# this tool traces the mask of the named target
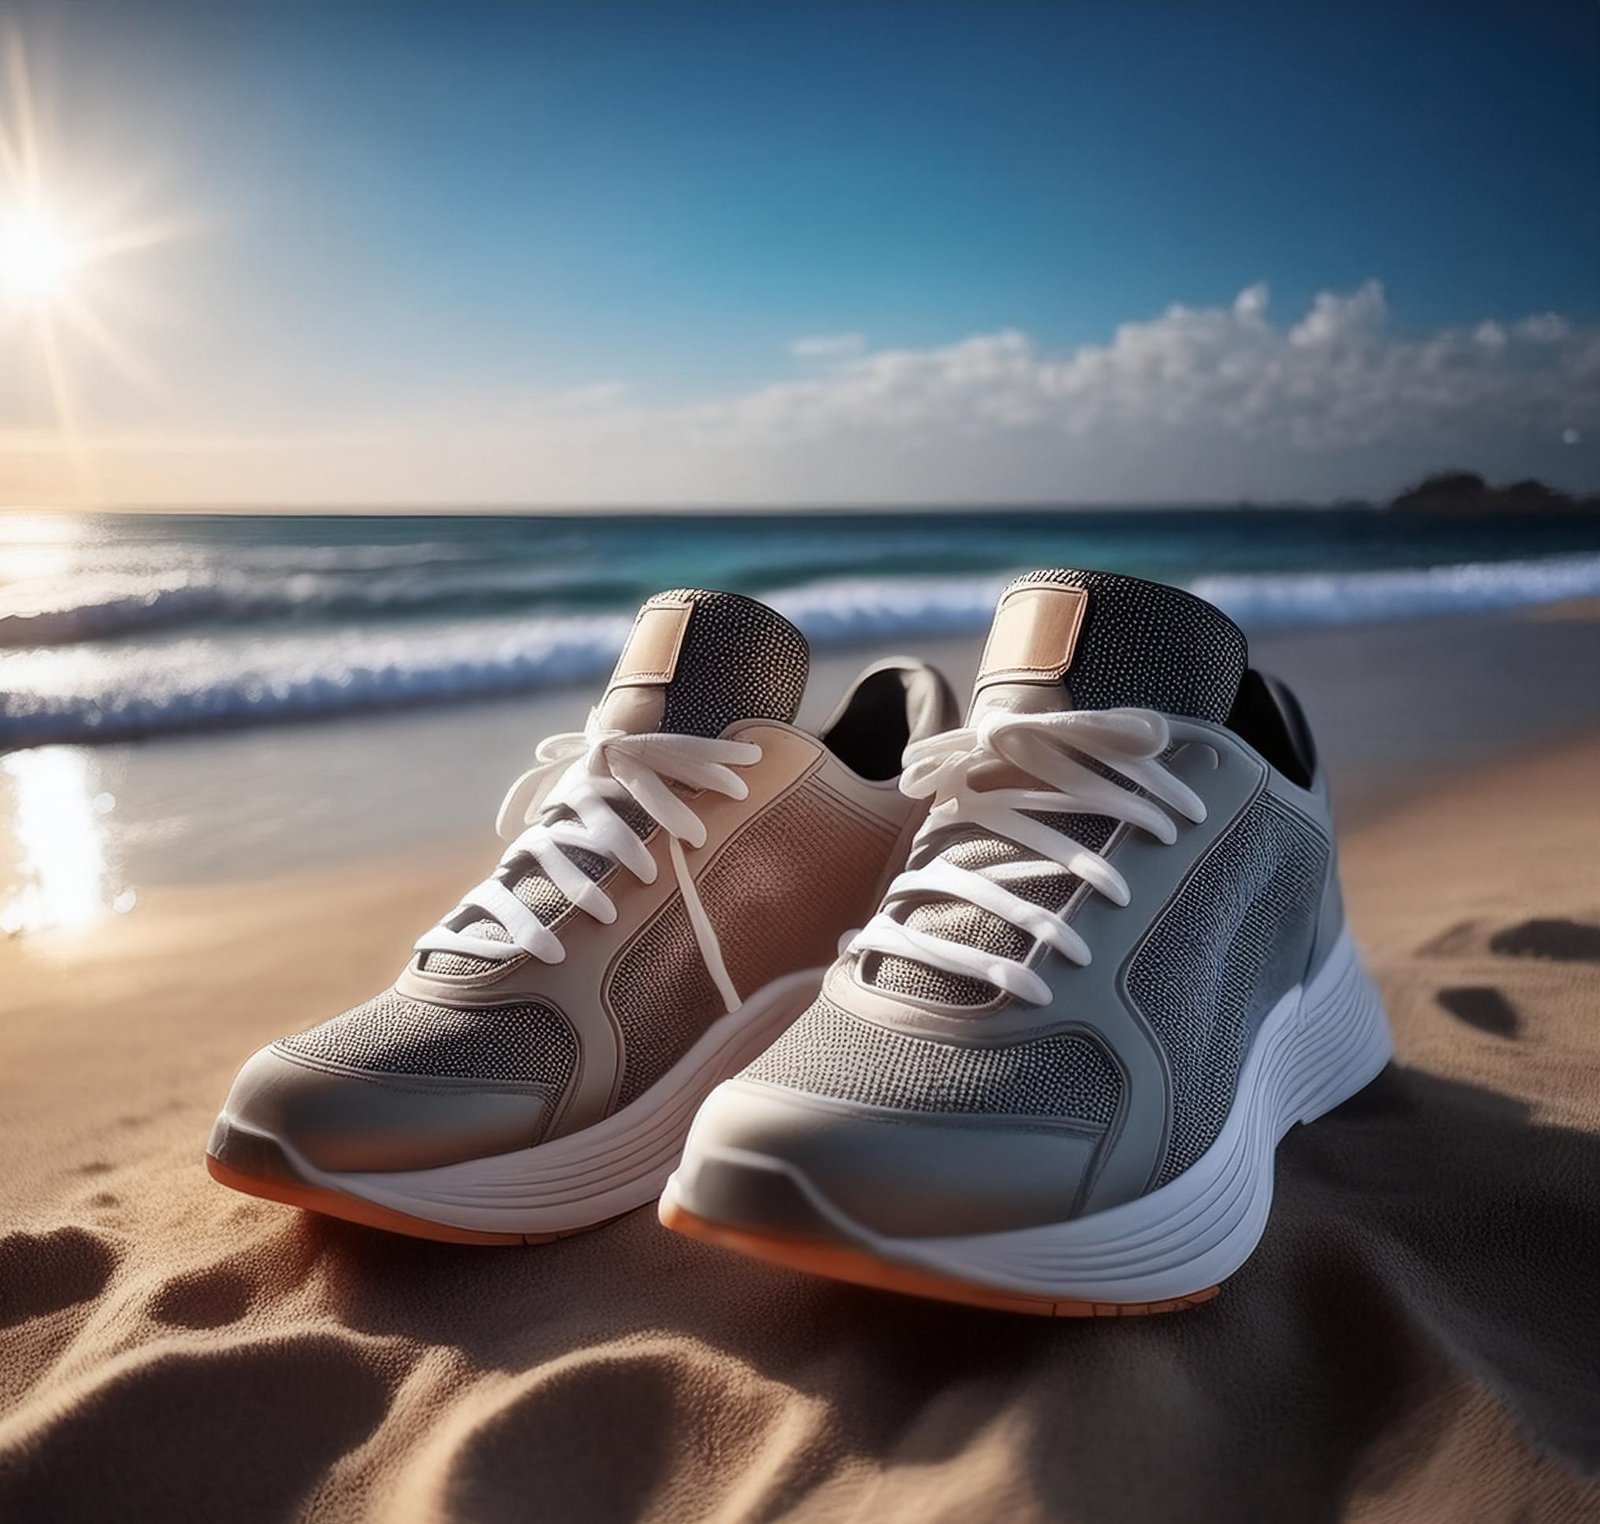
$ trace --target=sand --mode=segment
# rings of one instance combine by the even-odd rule
[[[1351,917],[1397,1029],[1398,1061],[1366,1092],[1280,1148],[1277,1207],[1260,1251],[1205,1309],[1140,1322],[1048,1323],[864,1292],[769,1269],[663,1232],[646,1210],[582,1238],[521,1250],[460,1248],[391,1237],[231,1194],[206,1178],[199,1153],[233,1068],[257,1044],[365,996],[391,976],[414,932],[482,869],[480,843],[360,854],[263,879],[160,884],[129,917],[0,943],[0,1519],[624,1519],[1553,1520],[1600,1516],[1600,730],[1538,744],[1503,732],[1487,704],[1474,717],[1499,745],[1417,766],[1342,733],[1330,745],[1356,799],[1341,845]],[[1326,642],[1299,653],[1307,670],[1326,659]]]

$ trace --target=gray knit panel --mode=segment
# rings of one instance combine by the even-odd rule
[[[560,1090],[570,1081],[577,1060],[577,1043],[571,1027],[555,1009],[535,1001],[462,1009],[407,998],[390,989],[348,1012],[300,1034],[279,1040],[274,1046],[289,1055],[339,1064],[375,1073],[420,1075],[499,1082],[542,1083]]]
[[[743,1076],[818,1096],[910,1112],[1054,1118],[1109,1126],[1120,1095],[1120,1075],[1099,1044],[1083,1036],[1066,1034],[995,1047],[970,1047],[898,1033],[854,1016],[821,997],[766,1052],[744,1071]]]
[[[1036,571],[1015,579],[1006,590],[1046,582],[1084,589],[1089,596],[1065,683],[1074,709],[1133,707],[1224,723],[1231,710],[1248,663],[1246,639],[1232,620],[1212,605],[1179,588],[1116,573],[1063,569]]]
[[[1217,1137],[1229,1112],[1251,1035],[1251,1017],[1263,999],[1275,998],[1299,980],[1304,969],[1287,966],[1288,955],[1309,945],[1325,878],[1330,844],[1302,818],[1263,795],[1215,846],[1160,919],[1129,968],[1127,989],[1166,1052],[1172,1079],[1173,1124],[1158,1183],[1164,1183],[1193,1163]]]

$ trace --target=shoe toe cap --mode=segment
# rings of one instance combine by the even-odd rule
[[[209,1151],[217,1158],[252,1149],[251,1139],[268,1139],[292,1159],[328,1172],[400,1171],[432,1168],[531,1146],[542,1137],[556,1103],[550,1087],[532,1083],[503,1083],[363,1070],[313,1062],[272,1045],[258,1051],[239,1072],[214,1130]]]
[[[718,1086],[697,1115],[674,1186],[679,1203],[699,1216],[734,1227],[817,1237],[846,1235],[850,1223],[887,1237],[927,1237],[999,1232],[1067,1219],[1075,1209],[1099,1139],[1099,1130],[1013,1117],[901,1111],[827,1099],[760,1081],[740,1079]]]

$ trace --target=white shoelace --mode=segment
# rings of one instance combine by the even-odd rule
[[[632,800],[666,832],[673,868],[704,964],[731,1012],[740,1003],[684,855],[684,844],[697,849],[708,839],[704,823],[666,781],[743,800],[749,785],[731,769],[758,763],[763,751],[755,744],[672,733],[637,734],[601,728],[593,712],[584,731],[550,736],[536,750],[537,764],[513,784],[500,808],[496,832],[510,844],[493,875],[467,893],[451,912],[413,944],[416,951],[465,954],[498,962],[526,954],[555,965],[567,956],[560,938],[507,887],[512,870],[531,857],[572,905],[606,925],[617,920],[617,908],[608,894],[565,854],[569,847],[603,854],[648,885],[658,877],[657,861],[613,805]],[[510,937],[509,943],[459,931],[448,925],[470,911],[499,923]],[[560,806],[572,812],[551,819]]]
[[[1143,709],[1117,709],[1036,714],[992,713],[977,724],[910,745],[900,787],[907,795],[935,800],[915,845],[925,864],[901,874],[889,885],[882,908],[850,942],[847,950],[901,956],[951,974],[979,979],[1032,1004],[1049,1004],[1053,994],[1044,980],[1022,962],[906,926],[889,912],[897,902],[936,899],[964,901],[996,915],[1081,966],[1091,962],[1090,948],[1062,916],[1025,899],[1004,885],[1056,867],[1074,875],[1120,906],[1130,898],[1127,880],[1103,855],[1024,812],[1081,813],[1105,816],[1143,829],[1170,845],[1178,830],[1162,803],[1194,823],[1206,818],[1204,802],[1160,761],[1171,735],[1163,715]],[[952,830],[974,826],[1041,854],[1037,859],[1002,864],[978,873],[934,855]],[[983,771],[1024,774],[1049,788],[981,787]],[[1146,792],[1137,794],[1098,772],[1083,758],[1101,764]]]

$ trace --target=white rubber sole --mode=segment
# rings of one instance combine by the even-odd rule
[[[1141,1198],[1091,1216],[1021,1230],[951,1237],[886,1237],[841,1214],[801,1172],[779,1160],[761,1158],[764,1168],[781,1170],[837,1232],[840,1245],[941,1282],[1060,1303],[1093,1304],[1114,1312],[1121,1304],[1162,1304],[1199,1298],[1242,1266],[1262,1238],[1272,1202],[1275,1146],[1292,1125],[1319,1117],[1362,1089],[1380,1072],[1392,1054],[1392,1039],[1382,1004],[1346,930],[1311,984],[1290,990],[1265,1018],[1240,1074],[1234,1106],[1217,1139],[1187,1171]],[[692,1213],[669,1182],[663,1198],[663,1220]]]
[[[591,1228],[656,1199],[677,1163],[694,1113],[713,1086],[741,1070],[771,1044],[815,997],[825,970],[818,968],[790,974],[758,990],[735,1011],[719,1018],[663,1077],[627,1106],[584,1130],[522,1150],[425,1170],[397,1172],[329,1172],[316,1169],[285,1144],[280,1145],[297,1175],[308,1185],[358,1199],[403,1216],[469,1233],[537,1237],[559,1236]]]

